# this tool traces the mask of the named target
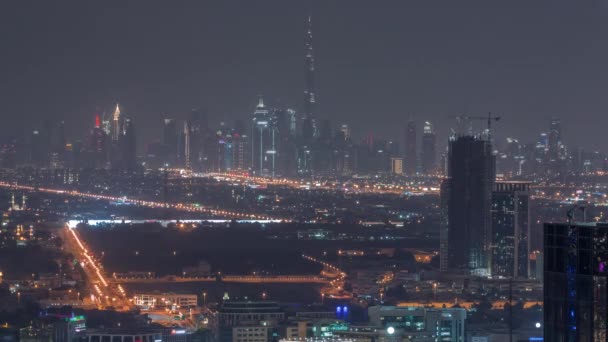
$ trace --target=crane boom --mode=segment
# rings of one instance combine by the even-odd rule
[[[496,122],[501,120],[501,116],[493,116],[491,112],[489,112],[487,116],[481,116],[463,115],[449,116],[450,118],[454,118],[460,121],[471,120],[481,120],[486,121],[487,125],[488,139],[490,141],[492,140],[491,136],[492,128],[492,122]]]

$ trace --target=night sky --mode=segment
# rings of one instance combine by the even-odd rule
[[[164,112],[183,119],[192,107],[207,108],[212,123],[250,117],[258,94],[264,94],[269,104],[281,103],[302,110],[304,81],[304,28],[309,8],[313,15],[313,30],[317,69],[318,118],[330,118],[334,124],[351,123],[356,138],[368,133],[402,139],[404,123],[411,113],[420,122],[430,119],[438,124],[439,142],[447,139],[447,128],[453,124],[447,116],[463,113],[482,115],[491,111],[503,116],[496,136],[514,136],[526,141],[536,140],[538,132],[547,131],[551,116],[562,118],[565,144],[608,150],[608,140],[603,137],[608,119],[608,2],[604,0],[513,0],[509,1],[467,0],[416,1],[400,0],[321,0],[313,2],[285,0],[140,1],[0,1],[0,91],[2,123],[0,131],[5,137],[22,129],[41,126],[42,119],[65,120],[73,138],[81,138],[85,128],[93,125],[93,114],[98,106],[109,110],[117,100],[126,114],[134,118],[141,144],[160,137],[160,117]]]

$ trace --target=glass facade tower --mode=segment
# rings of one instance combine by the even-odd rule
[[[544,228],[544,341],[558,342],[607,341],[606,327],[608,319],[607,308],[608,289],[607,285],[608,271],[608,223],[545,223]]]

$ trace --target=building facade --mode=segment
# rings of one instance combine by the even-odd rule
[[[134,295],[134,304],[140,308],[147,309],[170,307],[175,306],[185,308],[197,306],[198,299],[196,294],[159,293],[140,293]]]
[[[513,278],[521,277],[526,278],[530,277],[530,263],[529,259],[530,251],[530,182],[495,182],[492,194],[492,207],[491,211],[492,221],[491,264],[491,275],[500,277]]]
[[[368,309],[368,313],[371,326],[380,327],[386,329],[390,327],[401,335],[412,335],[431,336],[437,341],[465,342],[465,330],[466,310],[462,308],[432,309],[420,307],[373,306]]]
[[[251,135],[252,137],[252,173],[258,176],[263,176],[274,175],[276,163],[276,140],[277,136],[275,128],[275,123],[270,111],[265,105],[261,96],[253,114],[252,131]]]
[[[423,128],[422,143],[421,158],[421,166],[423,174],[429,174],[435,172],[437,167],[436,162],[436,135],[432,124],[428,121],[426,121]]]
[[[405,151],[404,166],[404,170],[406,174],[411,175],[415,174],[417,170],[417,141],[416,126],[416,122],[412,120],[409,120],[406,126],[405,139]]]
[[[476,275],[488,275],[490,271],[491,249],[491,208],[492,194],[495,178],[495,160],[490,142],[473,136],[462,136],[450,141],[448,155],[448,176],[442,188],[445,193],[441,195],[447,212],[447,227],[443,235],[443,242],[447,241],[448,263],[446,268]]]
[[[559,342],[592,341],[608,341],[607,327],[608,317],[608,223],[544,223],[544,340]]]
[[[225,300],[218,309],[213,318],[213,330],[217,341],[224,342],[266,342],[278,340],[278,334],[279,324],[286,318],[284,313],[276,302],[268,301],[251,301]]]
[[[397,175],[402,175],[403,173],[403,158],[391,158],[391,173]]]

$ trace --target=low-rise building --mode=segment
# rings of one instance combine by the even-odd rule
[[[226,300],[219,307],[217,311],[212,317],[213,321],[212,325],[215,335],[217,341],[224,342],[265,342],[278,340],[278,332],[279,324],[284,320],[285,316],[283,311],[276,302],[268,301]]]
[[[407,335],[416,334],[429,335],[442,338],[442,340],[457,342],[465,342],[465,328],[466,310],[461,308],[432,309],[423,307],[373,306],[368,309],[368,313],[370,325],[387,329],[391,328],[398,333]]]
[[[79,341],[88,342],[120,341],[123,342],[129,341],[136,342],[134,341],[145,342],[156,342],[163,341],[162,336],[162,332],[157,330],[143,329],[100,329],[98,330],[93,330],[87,331],[85,340],[84,338]]]
[[[172,306],[185,308],[197,306],[198,300],[197,295],[193,294],[160,293],[138,293],[133,297],[135,305],[143,309],[148,309],[168,307],[172,307]]]

